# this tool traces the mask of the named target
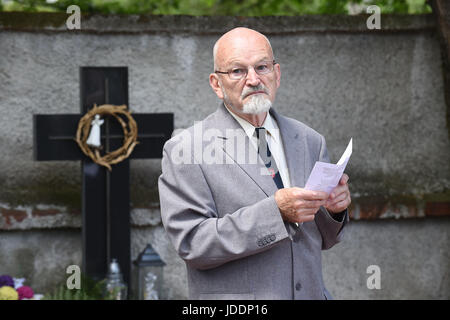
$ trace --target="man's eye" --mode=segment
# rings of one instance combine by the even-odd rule
[[[266,64],[260,64],[262,65],[257,65],[256,68],[257,71],[267,71],[268,69],[268,65]]]
[[[231,72],[236,75],[239,75],[245,73],[244,69],[235,68],[237,69],[232,69],[232,70]]]

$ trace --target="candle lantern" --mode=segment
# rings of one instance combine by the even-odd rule
[[[163,282],[163,268],[165,264],[161,259],[157,252],[156,252],[149,243],[144,250],[140,253],[138,257],[134,262],[135,266],[137,267],[138,273],[138,300],[157,300],[161,299],[161,293]]]

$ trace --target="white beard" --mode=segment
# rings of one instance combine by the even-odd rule
[[[250,97],[249,101],[243,104],[243,108],[242,112],[246,114],[257,114],[269,111],[272,105],[272,102],[266,97],[261,94],[255,94]]]
[[[272,102],[266,97],[261,94],[256,94],[250,97],[249,101],[243,104],[243,110],[240,112],[247,114],[257,114],[269,111],[272,106]],[[221,83],[219,81],[219,85],[222,91],[224,97],[223,99],[225,104],[231,108],[237,110],[233,105],[229,99]],[[258,91],[264,89],[264,87],[258,87]]]

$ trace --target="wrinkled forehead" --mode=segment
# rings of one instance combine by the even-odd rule
[[[227,66],[234,63],[255,63],[262,60],[273,60],[273,54],[271,46],[267,38],[259,33],[255,32],[253,33],[249,33],[238,35],[231,35],[227,37],[223,37],[216,43],[215,50],[215,64],[221,66]]]

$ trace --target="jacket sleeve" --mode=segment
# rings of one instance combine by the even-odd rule
[[[322,250],[329,249],[342,240],[342,231],[344,226],[348,223],[349,219],[348,209],[347,209],[340,213],[334,214],[330,214],[324,207],[320,207],[319,211],[315,217],[315,221],[322,236]],[[319,161],[326,162],[330,162],[327,149],[325,140],[323,136],[320,136],[321,140],[321,145],[319,157]]]
[[[286,229],[273,196],[264,199],[250,206],[241,208],[237,211],[219,215],[216,209],[214,200],[200,165],[194,164],[175,163],[170,156],[173,145],[170,140],[164,147],[162,163],[162,172],[158,182],[162,221],[169,238],[181,258],[191,267],[198,269],[207,269],[216,267],[227,262],[267,250],[288,236]]]

